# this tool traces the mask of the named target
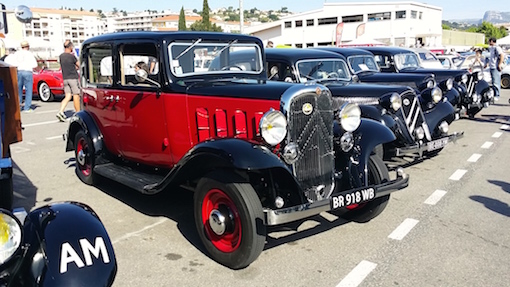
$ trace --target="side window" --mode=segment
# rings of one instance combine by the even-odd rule
[[[113,70],[112,51],[111,46],[104,46],[100,47],[93,47],[88,49],[86,55],[87,63],[84,70],[87,83],[87,85],[92,85],[111,86],[113,77]]]
[[[375,55],[375,57],[374,57],[376,61],[379,66],[379,67],[384,68],[389,68],[390,66],[389,60],[388,57],[381,55]]]
[[[268,62],[267,65],[268,80],[277,81],[295,82],[295,78],[293,74],[290,66],[284,63],[278,62]]]
[[[121,85],[130,86],[134,85],[139,86],[156,86],[157,81],[158,83],[159,65],[157,55],[157,49],[155,43],[138,43],[136,44],[124,44],[119,47],[119,62],[121,67],[119,76]],[[135,77],[136,72],[141,69],[146,71],[148,75],[148,80],[142,82],[138,81]]]

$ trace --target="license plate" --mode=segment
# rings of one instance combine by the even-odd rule
[[[436,150],[445,146],[448,142],[448,138],[442,138],[444,139],[440,139],[432,141],[427,143],[427,151],[431,151]]]
[[[340,208],[354,204],[358,204],[373,199],[375,196],[375,192],[374,188],[364,188],[359,190],[350,192],[345,194],[337,195],[331,197],[330,202],[330,206],[332,210]]]

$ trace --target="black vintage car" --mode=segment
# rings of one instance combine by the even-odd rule
[[[407,86],[367,84],[353,82],[345,57],[339,54],[317,49],[266,49],[266,59],[268,67],[268,79],[273,80],[297,83],[318,82],[327,86],[331,91],[334,97],[342,101],[361,104],[362,116],[382,122],[396,134],[396,140],[380,147],[375,152],[386,158],[413,154],[421,156],[425,154],[431,156],[436,155],[447,143],[461,137],[462,133],[448,134],[449,125],[455,118],[455,111],[451,104],[443,98],[441,90],[436,87],[423,89],[421,96],[417,95],[415,90]]]
[[[452,98],[448,98],[451,104],[456,108],[458,112],[465,113],[471,118],[483,108],[493,102],[495,94],[494,90],[487,82],[483,80],[483,73],[479,72],[474,73],[470,73],[466,70],[432,69],[428,69],[420,67],[420,61],[415,52],[409,49],[397,47],[359,47],[374,54],[376,60],[380,68],[381,72],[396,73],[409,73],[428,74],[433,73],[439,85],[444,91],[454,88],[459,92],[460,96],[458,99]]]

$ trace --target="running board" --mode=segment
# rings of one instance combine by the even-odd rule
[[[113,180],[136,190],[142,193],[148,193],[144,189],[145,186],[160,183],[165,177],[162,175],[147,173],[137,170],[131,168],[126,166],[117,165],[113,163],[108,163],[106,164],[98,165],[94,167],[94,172],[100,175]]]

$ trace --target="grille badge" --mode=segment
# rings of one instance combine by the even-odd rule
[[[305,103],[304,105],[303,103],[302,110],[305,115],[309,115],[313,112],[313,108],[312,104],[308,103]]]
[[[410,104],[410,100],[406,98],[406,99],[403,100],[403,104],[406,106],[408,106]]]

